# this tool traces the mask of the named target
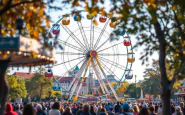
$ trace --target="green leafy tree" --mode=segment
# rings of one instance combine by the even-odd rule
[[[40,100],[47,97],[49,91],[50,93],[51,91],[52,83],[52,79],[50,78],[46,78],[44,75],[44,68],[39,68],[39,69],[31,79],[29,83],[28,81],[28,87],[27,85],[28,91],[30,96],[33,97],[37,96],[41,99]]]
[[[136,89],[136,84],[134,83],[130,83],[125,92],[125,94],[129,94],[129,97],[133,98],[137,98],[135,97],[139,98],[141,89],[139,85],[138,84]],[[137,92],[137,96],[136,94]]]
[[[8,99],[11,100],[15,99],[19,97],[26,98],[27,94],[27,92],[24,79],[20,78],[18,78],[18,77],[14,75],[11,75],[7,77],[7,80],[9,85],[10,91],[9,92]]]
[[[54,3],[55,2],[60,3],[64,1],[56,0],[0,0],[0,36],[15,36],[16,32],[16,28],[15,23],[16,25],[16,20],[19,18],[23,19],[24,23],[24,26],[22,31],[22,35],[33,38],[39,40],[40,40],[41,36],[45,38],[48,29],[50,25],[50,18],[48,14],[48,11],[53,10],[62,10],[61,6],[57,7]],[[8,85],[6,81],[5,74],[6,69],[7,71],[8,64],[10,61],[10,59],[8,59],[0,62],[0,71],[1,84],[0,89],[0,106],[1,104],[0,110],[0,114],[3,115],[4,113],[5,108],[5,104],[7,100],[8,90]],[[46,42],[44,46],[47,46]]]
[[[141,83],[141,88],[142,88],[144,93],[146,93],[154,95],[160,95],[161,93],[160,75],[160,72],[158,60],[153,60],[152,67],[153,68],[149,68],[145,69],[144,74],[145,72],[144,76],[145,78]],[[171,75],[175,74],[174,73],[174,69],[170,70],[172,69],[169,69],[169,65],[167,62],[166,69],[167,67],[168,79],[171,79]],[[173,89],[171,94],[173,95],[176,90],[177,90],[181,83],[177,80],[176,81],[173,86]]]
[[[161,95],[163,106],[163,115],[171,115],[170,104],[171,92],[176,79],[181,79],[185,77],[185,51],[184,53],[185,47],[185,30],[184,26],[185,18],[185,0],[136,0],[132,1],[126,0],[110,0],[109,9],[104,10],[106,9],[101,6],[104,6],[106,2],[102,0],[98,1],[92,0],[94,1],[89,2],[85,0],[86,6],[85,4],[85,8],[91,15],[95,15],[100,12],[104,15],[110,13],[114,16],[118,16],[117,18],[113,18],[112,21],[119,23],[126,33],[135,35],[138,41],[135,47],[145,46],[145,47],[142,53],[141,58],[144,64],[148,59],[155,51],[159,52],[159,63],[160,71]],[[166,67],[166,62],[169,62],[170,69],[174,69],[174,73],[171,77],[171,79],[169,79]],[[71,1],[73,6],[77,6],[78,7],[83,5],[82,1],[78,0]]]

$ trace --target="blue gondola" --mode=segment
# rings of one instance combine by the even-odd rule
[[[74,15],[74,20],[76,21],[80,21],[82,17],[83,16],[79,13]]]
[[[119,27],[118,30],[118,34],[119,36],[123,36],[124,34],[123,28]]]

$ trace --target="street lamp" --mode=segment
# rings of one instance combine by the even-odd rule
[[[24,23],[22,19],[20,18],[19,17],[16,21],[16,28],[19,32],[19,34],[20,36],[22,32],[21,32],[23,28],[23,23]]]
[[[137,75],[135,75],[135,82],[136,94],[136,100],[137,98],[137,85],[136,81],[138,81],[136,79]]]

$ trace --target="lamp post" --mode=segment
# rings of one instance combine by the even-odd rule
[[[136,100],[137,98],[137,84],[136,81],[137,83],[136,77],[137,79],[137,75],[135,75],[135,82],[136,94]]]
[[[21,18],[18,18],[16,21],[16,29],[19,31],[19,35],[21,35],[23,27],[24,22],[23,21]]]

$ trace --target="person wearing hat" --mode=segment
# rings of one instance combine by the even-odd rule
[[[134,114],[130,112],[130,107],[128,103],[123,103],[122,107],[123,109],[123,115],[132,115]]]
[[[182,110],[181,112],[181,107],[180,106],[176,106],[175,111],[176,112],[171,115],[183,115]]]
[[[13,107],[11,103],[7,103],[6,106],[6,111],[5,115],[19,115],[17,113],[13,111]]]

